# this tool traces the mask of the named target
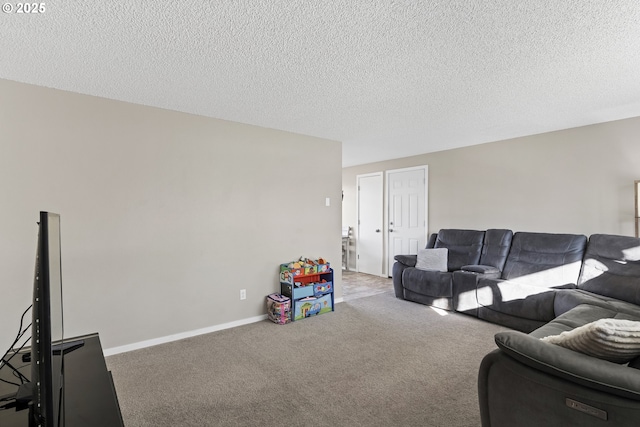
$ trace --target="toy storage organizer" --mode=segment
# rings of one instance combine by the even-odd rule
[[[291,321],[300,320],[314,315],[326,313],[334,310],[334,304],[333,269],[327,267],[320,272],[306,271],[312,274],[305,274],[304,270],[296,272],[290,270],[283,266],[281,270],[280,278],[281,294],[291,298]]]

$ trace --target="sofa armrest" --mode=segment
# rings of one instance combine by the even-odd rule
[[[392,280],[394,288],[395,296],[400,299],[404,299],[404,289],[402,277],[405,269],[410,268],[404,264],[397,260],[392,267]]]
[[[417,255],[396,255],[395,254],[394,259],[400,263],[408,267],[415,267],[417,262]]]
[[[502,271],[494,266],[486,265],[466,265],[461,267],[461,270],[467,272],[471,273],[480,274],[484,277],[491,278],[496,278],[494,279],[500,278],[501,272]]]
[[[640,401],[640,370],[599,359],[552,344],[544,342],[527,334],[515,331],[499,332],[494,336],[497,346],[511,357],[530,367],[546,373],[580,385],[633,400]]]

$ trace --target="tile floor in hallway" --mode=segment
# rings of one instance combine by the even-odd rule
[[[392,279],[383,277],[350,271],[342,270],[342,278],[343,300],[346,301],[373,295],[389,291],[393,291],[393,286]]]

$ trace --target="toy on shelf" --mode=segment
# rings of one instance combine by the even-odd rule
[[[310,282],[298,280],[298,276],[308,276],[327,272],[330,268],[330,263],[323,258],[319,258],[315,260],[308,258],[300,257],[298,260],[287,263],[280,266],[280,281],[293,284],[300,284],[300,286],[304,286]]]

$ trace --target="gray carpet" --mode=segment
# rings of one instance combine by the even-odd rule
[[[161,426],[276,426],[282,425],[345,426],[480,426],[477,396],[477,373],[482,356],[495,348],[493,335],[504,328],[460,314],[441,315],[428,307],[396,299],[391,290],[384,293],[337,304],[336,311],[286,325],[278,325],[265,321],[184,340],[108,357],[107,364],[112,371],[126,427]]]

